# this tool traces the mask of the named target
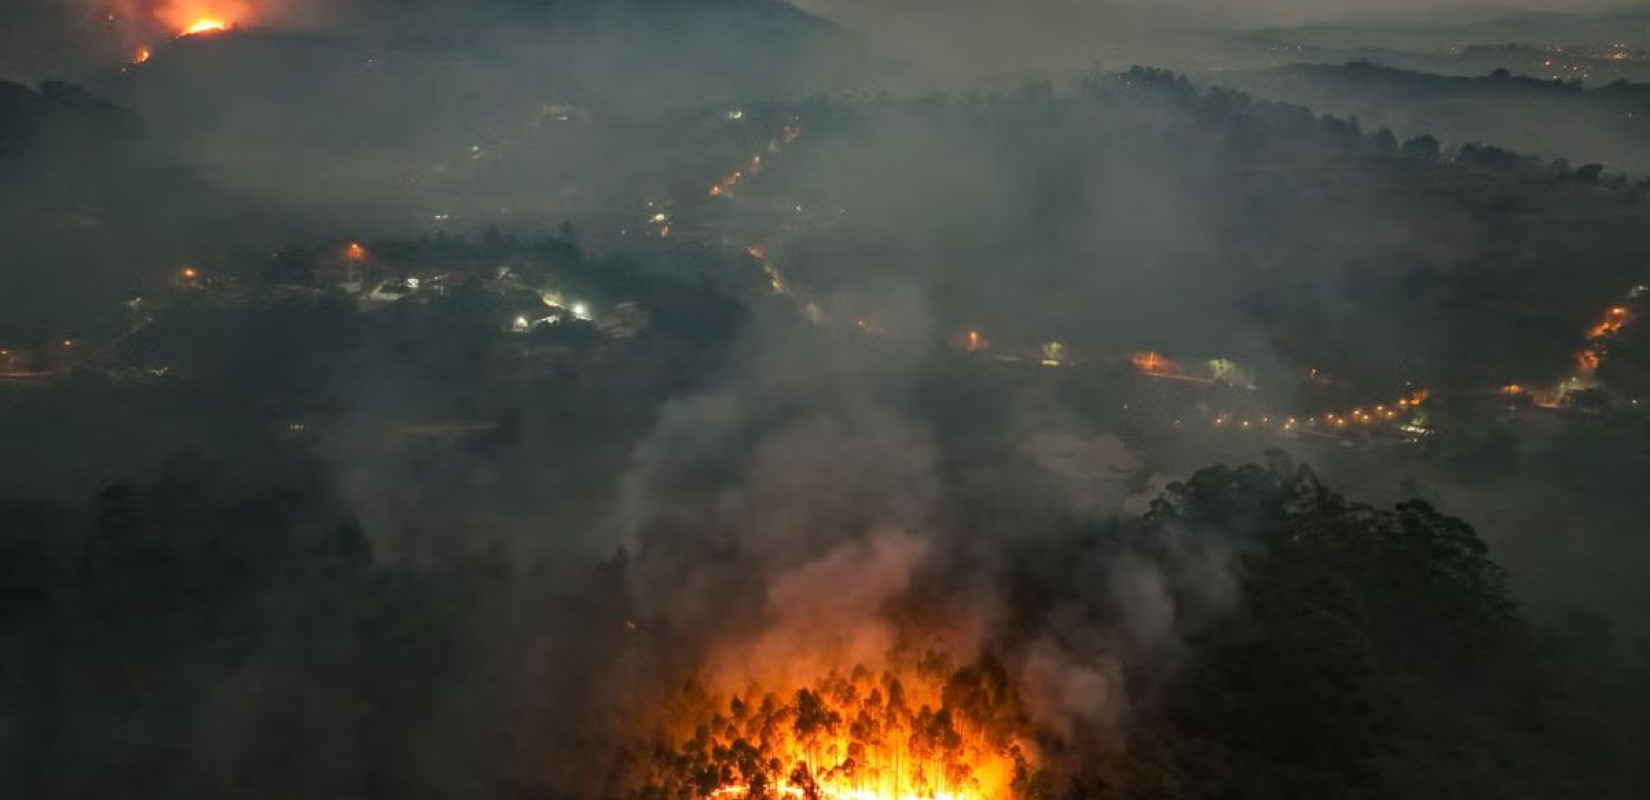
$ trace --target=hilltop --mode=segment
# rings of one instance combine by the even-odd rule
[[[1629,172],[1641,172],[1650,166],[1650,149],[1645,146],[1650,128],[1650,85],[1619,81],[1591,88],[1576,82],[1518,76],[1505,69],[1474,77],[1450,76],[1384,66],[1366,61],[1341,64],[1301,64],[1260,71],[1225,73],[1217,77],[1218,82],[1268,98],[1307,105],[1326,113],[1356,117],[1370,125],[1389,126],[1402,135],[1429,133],[1450,142],[1489,141],[1521,151],[1578,161],[1598,161]]]

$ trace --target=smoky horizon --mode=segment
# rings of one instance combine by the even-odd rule
[[[1650,5],[1588,0],[1515,3],[1262,0],[11,0],[0,16],[0,795],[19,798],[387,798],[553,800],[1218,800],[1636,798],[1650,736],[1650,494]]]

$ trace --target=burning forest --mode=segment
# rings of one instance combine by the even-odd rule
[[[126,28],[128,36],[139,37],[149,35],[174,39],[214,34],[259,24],[263,18],[253,0],[125,0],[113,4],[108,18]],[[268,0],[269,7],[277,8],[281,0]],[[146,46],[140,52],[148,51]]]
[[[1553,82],[1645,74],[1650,10],[1445,8],[1328,18],[1344,9],[1244,0],[1216,13],[1189,3],[955,0],[14,0],[0,9],[0,797],[279,800],[1636,800],[1647,783],[1650,469],[1650,179],[1594,154],[1642,150],[1644,86]],[[1297,104],[1328,76],[1362,101]]]
[[[970,800],[1023,796],[1034,778],[1034,764],[1026,758],[1028,723],[1001,664],[990,658],[954,670],[945,655],[931,652],[914,667],[876,672],[859,663],[846,673],[831,670],[819,679],[790,690],[775,691],[754,684],[744,693],[725,698],[706,694],[682,697],[679,712],[690,733],[638,744],[620,757],[614,796],[643,800],[699,800],[703,798],[794,798],[854,800]]]

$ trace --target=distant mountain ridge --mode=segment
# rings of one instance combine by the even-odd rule
[[[132,112],[74,85],[49,81],[36,88],[0,80],[0,219],[0,252],[7,254],[0,275],[0,335],[15,336],[21,331],[74,330],[129,298],[146,277],[169,273],[189,253],[230,243],[275,240],[303,224],[296,216],[221,190],[172,158],[146,132],[148,125]]]
[[[1650,46],[1650,3],[1592,12],[1567,12],[1478,6],[1418,14],[1386,13],[1295,26],[1267,28],[1255,31],[1251,36],[1264,41],[1322,47],[1391,47],[1407,49],[1445,49],[1480,44],[1592,45],[1623,44],[1636,47]]]
[[[1293,64],[1270,70],[1275,74],[1319,78],[1338,81],[1353,89],[1356,83],[1363,87],[1430,95],[1488,92],[1503,94],[1527,93],[1555,97],[1589,98],[1607,102],[1631,104],[1635,109],[1650,110],[1650,84],[1621,81],[1590,89],[1577,83],[1515,75],[1502,70],[1485,76],[1450,76],[1393,67],[1367,62],[1351,62],[1344,64]]]
[[[812,76],[852,72],[867,61],[855,40],[832,23],[777,0],[485,0],[470,4],[433,0],[368,0],[330,27],[299,31],[275,26],[186,39],[154,48],[154,63],[130,68],[122,79],[96,84],[121,98],[127,85],[155,84],[158,74],[210,73],[219,69],[311,73],[338,60],[362,63],[376,52],[464,62],[467,69],[504,70],[497,80],[547,81],[556,86],[582,85],[605,97],[684,95],[747,96],[816,89],[803,84]],[[282,48],[290,46],[292,57],[283,64]]]
[[[1533,10],[1526,7],[1492,4],[1469,5],[1406,11],[1373,11],[1350,14],[1331,21],[1332,24],[1388,24],[1400,22],[1442,24],[1473,24],[1528,13]]]
[[[1431,133],[1451,142],[1495,141],[1520,151],[1579,161],[1600,161],[1635,173],[1650,170],[1650,166],[1650,84],[1618,81],[1591,89],[1574,82],[1523,77],[1504,70],[1472,77],[1442,75],[1363,62],[1339,64],[1297,64],[1265,70],[1220,75],[1219,82],[1263,97],[1308,105],[1320,112],[1359,117],[1367,124],[1389,126],[1401,134]]]

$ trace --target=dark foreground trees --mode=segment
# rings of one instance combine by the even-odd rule
[[[368,539],[322,474],[302,460],[247,469],[178,457],[153,482],[113,485],[77,508],[32,501],[0,501],[0,794],[10,797],[582,797],[573,782],[613,750],[599,690],[632,632],[613,567],[579,563],[529,566],[488,559],[413,567],[375,562]],[[1075,788],[1036,792],[1054,798],[1229,799],[1344,798],[1626,798],[1644,781],[1645,683],[1577,651],[1560,652],[1531,633],[1472,526],[1418,501],[1379,510],[1347,500],[1321,484],[1311,472],[1280,458],[1267,466],[1213,467],[1171,487],[1144,519],[1059,532],[1005,553],[1012,614],[1030,618],[1078,610],[1126,647],[1130,703],[1119,741],[1083,751]],[[1179,615],[1171,637],[1144,631],[1135,611],[1105,612],[1119,597],[1094,587],[1130,583],[1130,561],[1179,565],[1164,583]]]
[[[1506,591],[1503,575],[1470,525],[1416,500],[1383,511],[1349,501],[1320,484],[1310,471],[1281,459],[1266,467],[1211,467],[1170,488],[1149,517],[1151,527],[1234,538],[1241,543],[1241,601],[1236,612],[1190,637],[1186,669],[1164,688],[1161,702],[1147,711],[1114,785],[1115,796],[1178,798],[1475,798],[1628,797],[1646,776],[1638,754],[1647,738],[1640,679],[1615,682],[1538,642]]]

